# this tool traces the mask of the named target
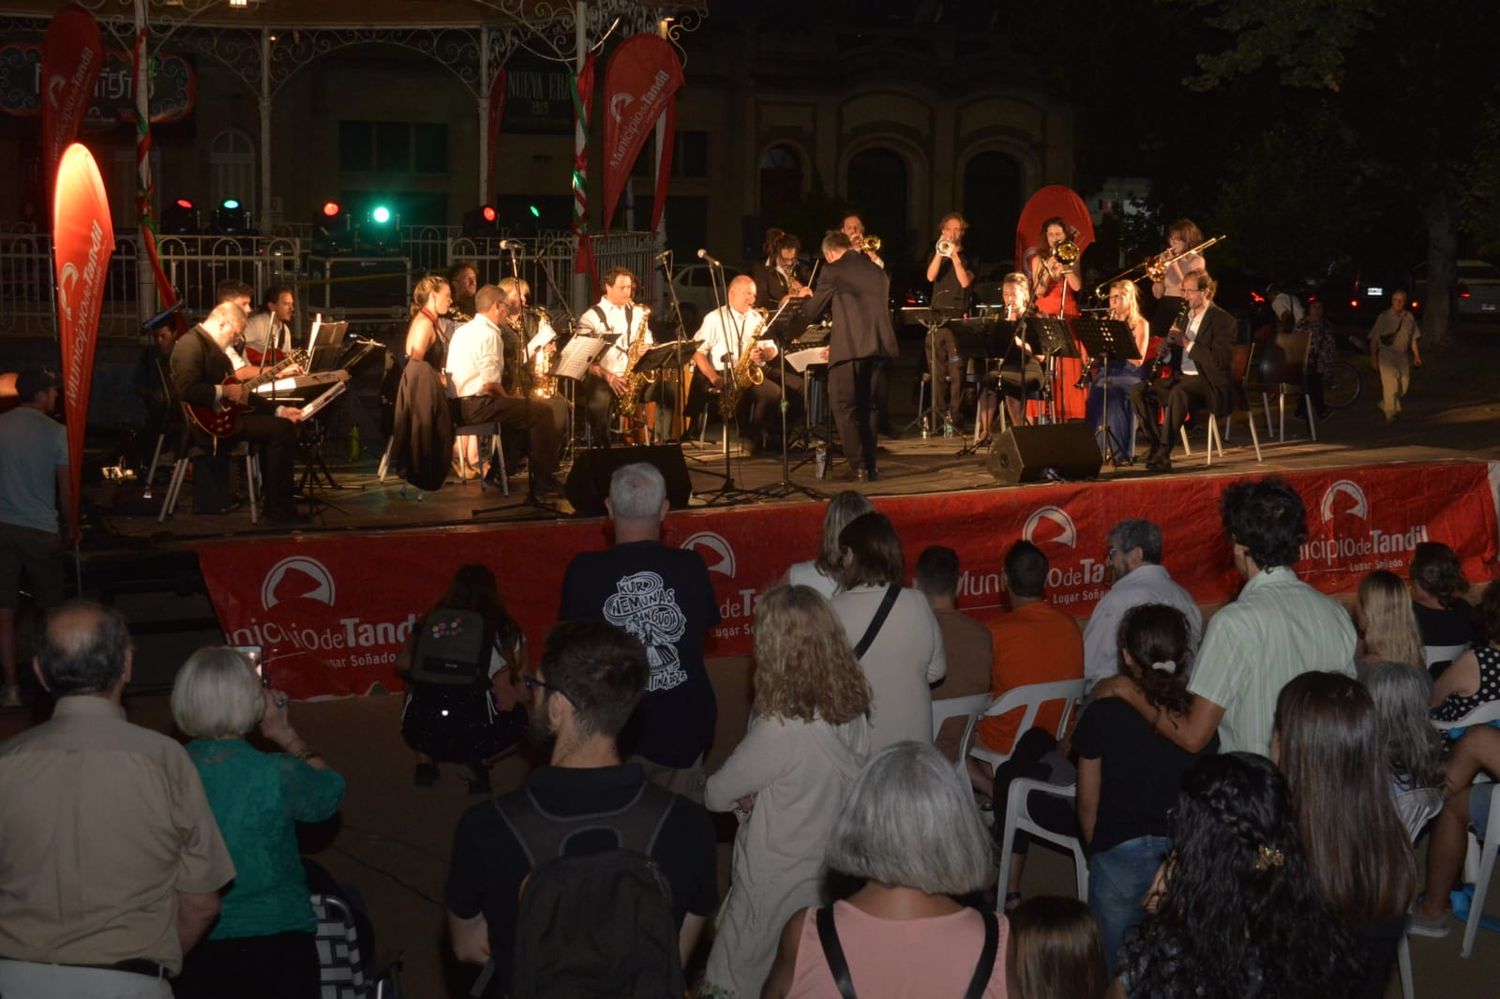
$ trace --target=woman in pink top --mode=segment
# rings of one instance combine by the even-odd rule
[[[951,898],[985,887],[993,876],[990,847],[972,795],[946,759],[930,744],[904,740],[873,756],[855,784],[836,821],[827,857],[828,868],[866,881],[860,891],[826,909],[808,908],[796,912],[783,929],[777,956],[761,998],[832,999],[926,996],[1005,999],[1008,924],[1003,916],[964,907]],[[837,985],[829,955],[834,952],[848,968],[848,991]]]

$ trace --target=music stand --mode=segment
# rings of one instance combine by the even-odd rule
[[[1101,423],[1095,434],[1100,440],[1105,460],[1115,467],[1123,463],[1120,456],[1124,449],[1122,443],[1116,440],[1109,427],[1110,363],[1112,359],[1132,361],[1140,360],[1141,356],[1129,326],[1121,320],[1088,316],[1072,319],[1072,331],[1090,356],[1099,359],[1104,378]]]
[[[999,333],[1000,323],[991,318],[967,318],[950,321],[947,326],[954,332],[956,346],[962,362],[975,361],[982,365],[991,352]],[[977,452],[978,441],[977,438],[962,445],[956,456],[963,456]],[[976,426],[978,421],[976,412]]]
[[[1042,349],[1045,360],[1042,366],[1043,374],[1042,395],[1051,411],[1047,414],[1049,423],[1056,423],[1056,410],[1053,390],[1054,366],[1058,358],[1076,358],[1080,356],[1065,321],[1059,318],[1032,315],[1026,318],[1026,326]]]
[[[751,490],[753,494],[765,497],[784,498],[799,494],[811,499],[824,500],[826,495],[816,490],[790,481],[787,384],[786,377],[788,351],[792,343],[807,330],[807,325],[800,317],[800,307],[787,314],[787,307],[797,300],[789,298],[759,333],[758,339],[771,339],[777,346],[777,362],[780,374],[780,399],[778,407],[781,419],[782,454],[781,459],[782,476],[779,482]],[[804,408],[806,399],[806,379],[804,375]],[[786,316],[796,315],[796,319],[782,318]]]
[[[819,322],[805,325],[786,347],[786,363],[803,377],[804,424],[796,445],[807,453],[793,468],[799,468],[816,458],[817,443],[821,441],[825,448],[832,448],[833,428],[830,405],[824,405],[825,422],[820,426],[815,426],[812,419],[811,391],[815,378],[827,378],[827,362],[823,354],[831,338],[831,323]]]
[[[899,310],[903,324],[915,323],[924,327],[924,348],[927,360],[929,377],[928,410],[930,433],[941,434],[941,426],[938,422],[935,392],[935,387],[938,376],[936,368],[936,331],[949,323],[954,314],[951,310],[922,307],[904,307]],[[906,432],[919,425],[924,414],[920,409],[913,421],[903,428]]]

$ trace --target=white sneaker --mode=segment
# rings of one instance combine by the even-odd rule
[[[1435,918],[1424,917],[1418,910],[1413,909],[1408,920],[1407,930],[1409,934],[1439,939],[1447,937],[1451,931],[1451,925],[1446,913]]]
[[[4,688],[3,697],[0,697],[0,709],[10,709],[21,708],[23,705],[20,695],[19,687],[16,685],[6,685]]]

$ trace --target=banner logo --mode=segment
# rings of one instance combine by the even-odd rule
[[[725,538],[715,532],[700,532],[692,535],[683,541],[679,548],[686,550],[694,550],[703,558],[710,572],[715,572],[733,578],[736,574],[736,558],[732,547]]]
[[[1039,545],[1050,543],[1076,547],[1077,535],[1075,524],[1067,512],[1056,506],[1045,506],[1034,511],[1026,522],[1022,532],[1023,540]]]
[[[261,588],[261,605],[268,611],[283,601],[300,598],[315,600],[330,606],[335,603],[336,588],[333,576],[323,564],[317,560],[306,556],[292,556],[283,559],[274,565],[267,574]]]
[[[79,271],[75,263],[69,262],[64,264],[59,275],[58,288],[59,307],[66,318],[71,321],[73,317],[73,295],[79,276]]]
[[[1325,523],[1333,519],[1336,514],[1342,513],[1365,520],[1369,519],[1368,500],[1362,488],[1351,480],[1343,479],[1335,482],[1325,491],[1321,503],[1321,516]],[[1334,505],[1340,496],[1347,496],[1352,504],[1345,509],[1337,510]]]

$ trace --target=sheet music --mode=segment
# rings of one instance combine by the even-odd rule
[[[301,407],[302,419],[309,419],[339,396],[346,390],[347,383],[344,379],[336,382],[313,400]]]
[[[557,339],[556,333],[550,325],[542,324],[539,330],[528,342],[526,348],[526,354],[529,358],[541,347]]]
[[[579,381],[583,379],[589,367],[608,347],[613,339],[580,334],[574,336],[562,350],[554,374],[558,377],[564,377]]]
[[[826,363],[826,347],[819,346],[786,353],[786,364],[799,373],[805,372],[806,368],[813,364]]]
[[[321,313],[316,313],[311,325],[307,350],[310,358],[313,351],[316,346],[318,335],[322,325]]]

